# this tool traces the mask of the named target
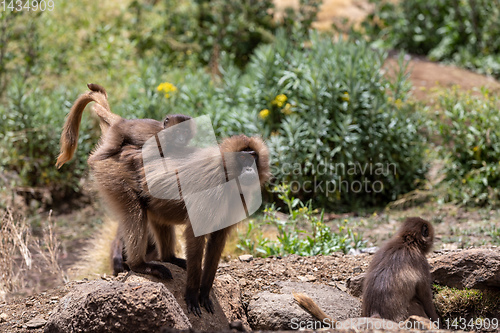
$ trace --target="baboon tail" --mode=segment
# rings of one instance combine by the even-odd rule
[[[322,311],[316,303],[308,296],[304,294],[300,293],[293,293],[293,295],[295,299],[299,304],[302,307],[312,315],[316,318],[321,321],[328,319],[331,323],[335,323],[336,321]]]
[[[96,102],[96,106],[94,110],[99,117],[102,131],[105,132],[114,123],[122,119],[121,117],[111,112],[107,99],[107,94],[104,88],[96,84],[88,84],[88,86],[91,91],[84,94],[80,95],[73,105],[66,119],[61,136],[60,143],[60,153],[57,159],[56,166],[59,168],[72,158],[77,147],[79,129],[83,112],[88,103],[92,102]]]

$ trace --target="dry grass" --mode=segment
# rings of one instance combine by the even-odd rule
[[[107,218],[101,227],[88,243],[88,245],[83,249],[78,261],[69,269],[69,275],[71,279],[80,279],[84,278],[93,279],[99,278],[100,274],[112,274],[110,255],[111,244],[116,234],[118,226],[117,222],[111,219]]]
[[[56,228],[55,222],[52,221],[52,211],[50,211],[49,216],[45,225],[43,228],[43,234],[42,238],[34,242],[35,249],[42,259],[46,264],[46,271],[60,279],[64,282],[68,282],[68,277],[62,268],[59,263],[59,259],[61,255],[61,245],[57,237]]]
[[[27,270],[31,269],[32,263],[31,253],[28,246],[31,242],[31,235],[30,228],[24,217],[15,215],[11,210],[7,208],[2,213],[0,232],[0,269],[1,273],[0,288],[0,300],[4,301],[9,293],[16,291],[24,287],[23,279],[21,278]],[[20,256],[23,260],[15,260]]]
[[[117,232],[118,226],[118,222],[114,219],[107,217],[99,229],[89,241],[86,246],[82,251],[77,262],[69,269],[68,274],[71,279],[81,279],[85,278],[90,279],[96,279],[105,274],[112,275],[111,252],[111,244]],[[176,254],[185,259],[183,238],[184,226],[176,226],[175,230],[177,242],[176,247]]]
[[[42,236],[38,239],[31,234],[31,226],[23,214],[9,207],[0,209],[1,218],[0,231],[0,301],[4,301],[11,296],[23,294],[31,294],[41,288],[40,280],[44,278],[51,281],[52,285],[55,282],[61,283],[67,281],[67,277],[59,262],[61,251],[61,245],[56,235],[55,224],[52,220],[50,213],[48,218],[44,223]]]

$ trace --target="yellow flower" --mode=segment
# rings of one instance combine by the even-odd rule
[[[283,94],[279,94],[281,95],[276,96],[274,100],[270,103],[273,105],[275,105],[281,108],[287,100],[287,96]]]
[[[479,149],[478,145],[477,147],[476,145],[473,149],[474,152],[477,152]]]
[[[400,109],[403,104],[402,100],[400,99],[396,99],[395,103],[394,101],[396,107],[399,109]]]
[[[164,83],[159,84],[157,88],[157,91],[166,93],[163,95],[167,98],[171,97],[170,96],[170,93],[177,91],[177,88],[172,84],[168,82],[164,82]]]
[[[265,119],[269,116],[270,112],[268,109],[264,109],[259,112],[259,116],[263,119]]]
[[[466,182],[466,180],[464,179],[462,179],[462,183],[465,184]]]
[[[291,104],[289,103],[287,103],[283,109],[282,108],[281,112],[286,115],[290,115],[292,113]]]
[[[341,98],[342,98],[343,101],[348,102],[350,101],[350,97],[348,92],[344,92]]]

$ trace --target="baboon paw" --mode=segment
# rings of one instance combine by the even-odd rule
[[[152,275],[160,279],[166,279],[164,280],[173,279],[173,277],[169,269],[166,267],[160,264],[146,263],[144,263],[140,265],[133,268],[133,271],[140,273],[151,275]]]
[[[123,261],[120,259],[114,258],[113,261],[113,274],[116,276],[120,273],[124,271],[125,269],[124,264],[123,266]]]
[[[200,302],[199,300],[200,306],[204,307],[207,311],[208,312],[212,314],[214,313],[214,306],[211,300],[210,299],[209,295],[205,295],[207,296],[200,295]]]
[[[186,292],[185,299],[187,305],[187,309],[188,313],[192,313],[199,317],[201,317],[202,312],[195,292]]]
[[[174,257],[167,261],[175,265],[184,269],[188,268],[187,267],[187,262],[186,260],[181,258]]]

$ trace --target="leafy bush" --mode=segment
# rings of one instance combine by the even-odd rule
[[[151,53],[156,57],[162,59],[167,63],[182,67],[196,59],[203,65],[210,64],[215,74],[221,56],[227,55],[236,66],[243,68],[248,62],[256,47],[263,43],[273,42],[276,29],[280,27],[285,27],[289,33],[288,37],[298,40],[306,36],[319,10],[320,0],[300,0],[298,10],[288,9],[281,20],[276,20],[273,0],[256,1],[252,0],[169,0],[152,4],[134,0],[129,7],[134,14],[132,20],[136,29],[131,31],[131,39],[136,45],[140,55]]]
[[[373,39],[390,48],[402,49],[415,54],[429,55],[432,60],[447,60],[455,62],[462,66],[500,77],[500,41],[497,36],[500,32],[500,8],[497,1],[479,0],[438,0],[430,2],[423,0],[393,2],[384,0],[372,0],[375,4],[375,11],[365,19],[363,33],[367,33]]]
[[[436,113],[436,123],[437,129],[445,146],[442,150],[447,161],[445,165],[446,178],[445,180],[450,200],[455,200],[463,204],[482,206],[488,204],[497,207],[500,203],[500,136],[498,130],[500,128],[499,101],[498,97],[491,95],[486,89],[482,90],[483,98],[479,98],[470,94],[464,94],[455,89],[453,91],[442,95],[439,102],[439,109]]]
[[[311,35],[311,46],[297,49],[283,36],[278,35],[275,44],[260,46],[243,72],[234,67],[226,66],[222,83],[211,82],[208,74],[190,73],[168,79],[178,85],[178,92],[169,101],[169,107],[176,112],[194,110],[194,115],[207,114],[211,116],[218,135],[230,135],[243,132],[249,135],[260,134],[267,138],[272,153],[273,173],[277,183],[286,182],[303,201],[314,197],[318,204],[339,209],[341,204],[349,207],[381,204],[415,188],[417,181],[422,178],[426,170],[424,158],[425,137],[417,131],[421,124],[411,105],[404,103],[408,86],[403,68],[393,84],[383,77],[380,70],[385,56],[369,49],[366,43],[355,43],[344,41],[335,42],[317,35]]]
[[[60,130],[66,113],[77,95],[73,90],[57,90],[49,94],[43,93],[36,82],[31,85],[19,80],[11,82],[7,89],[7,103],[0,106],[0,132],[3,134],[0,139],[0,170],[5,171],[15,171],[19,176],[19,181],[14,185],[35,188],[47,188],[60,197],[79,189],[79,183],[87,168],[86,159],[91,148],[95,142],[91,137],[95,138],[99,130],[97,122],[92,123],[88,121],[83,121],[79,139],[79,148],[76,153],[76,160],[58,171],[55,165],[55,161],[59,151]]]
[[[283,214],[273,204],[265,209],[264,225],[270,225],[277,233],[277,241],[272,241],[262,236],[262,226],[257,227],[257,222],[250,221],[245,233],[240,233],[237,247],[241,250],[256,256],[262,256],[296,254],[303,256],[308,256],[321,254],[326,255],[341,251],[346,254],[350,249],[363,248],[366,242],[362,240],[362,236],[353,231],[348,225],[347,219],[339,227],[338,232],[332,232],[331,228],[323,223],[323,211],[318,215],[318,211],[312,207],[312,199],[305,203],[297,198],[293,197],[291,189],[286,184],[275,187],[274,191],[287,208],[289,214]]]

